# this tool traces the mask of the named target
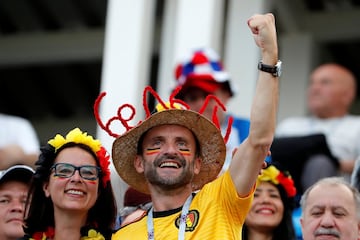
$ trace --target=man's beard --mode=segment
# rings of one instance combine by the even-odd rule
[[[194,159],[189,165],[183,156],[167,154],[163,154],[165,155],[158,156],[152,164],[148,164],[144,172],[145,176],[149,183],[160,187],[165,190],[172,190],[186,185],[192,181],[194,174]],[[161,177],[157,172],[158,167],[161,162],[168,159],[172,159],[179,163],[182,168],[182,171],[180,175],[176,177]]]

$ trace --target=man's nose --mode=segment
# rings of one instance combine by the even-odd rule
[[[174,144],[169,144],[171,143],[167,144],[166,145],[166,153],[169,154],[176,154],[178,153],[178,149],[176,145]]]
[[[328,212],[325,212],[321,218],[321,223],[320,221],[321,226],[326,227],[326,228],[333,227],[335,225],[334,220],[335,217],[334,217],[332,213]]]
[[[12,200],[11,203],[11,211],[16,212],[23,212],[25,207],[25,205],[24,201],[23,201],[19,199],[20,200]]]

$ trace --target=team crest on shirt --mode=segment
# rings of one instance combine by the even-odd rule
[[[186,218],[186,222],[185,220],[186,226],[185,231],[191,232],[195,229],[198,224],[199,218],[199,212],[196,210],[190,210],[187,215]],[[175,224],[178,229],[180,224],[180,219],[181,215],[179,215],[179,217],[175,220]]]

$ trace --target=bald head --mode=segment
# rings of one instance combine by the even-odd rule
[[[340,65],[332,63],[321,65],[313,71],[310,77],[310,82],[308,90],[308,108],[312,114],[320,118],[325,118],[340,117],[347,114],[356,96],[356,80],[352,72]]]

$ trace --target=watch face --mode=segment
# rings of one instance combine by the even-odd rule
[[[277,74],[274,76],[279,77],[280,77],[282,73],[282,62],[279,60],[275,66],[276,66],[276,70],[277,70],[275,74]]]

